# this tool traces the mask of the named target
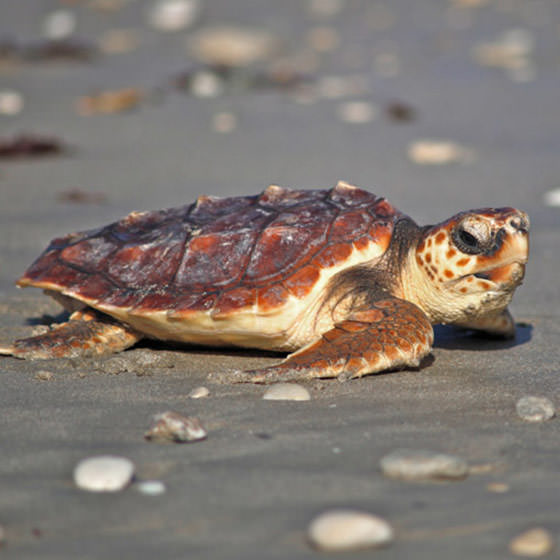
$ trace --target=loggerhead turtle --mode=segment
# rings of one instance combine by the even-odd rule
[[[386,200],[342,181],[330,190],[293,190],[272,185],[259,195],[229,198],[201,197],[191,205],[158,211],[134,212],[109,226],[56,238],[18,281],[19,286],[41,287],[72,313],[70,320],[41,335],[17,341],[2,352],[21,358],[38,359],[104,354],[121,351],[144,337],[214,346],[233,346],[292,352],[284,361],[271,367],[233,375],[232,380],[263,382],[320,377],[351,378],[385,370],[419,365],[432,348],[434,323],[449,323],[503,337],[513,337],[516,328],[507,307],[517,286],[521,283],[528,256],[528,216],[514,208],[487,208],[462,212],[437,225],[420,227]]]

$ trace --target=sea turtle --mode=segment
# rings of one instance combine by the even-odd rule
[[[512,337],[516,327],[506,307],[523,278],[528,255],[528,216],[514,208],[485,208],[460,213],[435,226],[420,226],[384,199],[342,181],[329,190],[295,190],[271,185],[259,195],[228,198],[201,196],[193,204],[159,211],[135,212],[108,226],[55,239],[18,281],[19,286],[41,287],[72,313],[70,320],[39,336],[20,340],[2,351],[17,357],[35,359],[104,354],[123,350],[144,337],[214,346],[233,346],[292,352],[283,362],[263,369],[232,375],[231,380],[263,382],[320,377],[352,378],[389,369],[417,366],[430,351],[433,340],[432,323],[449,323],[499,336]]]

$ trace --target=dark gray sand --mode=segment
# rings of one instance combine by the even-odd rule
[[[13,283],[53,236],[106,223],[131,211],[184,204],[201,194],[228,195],[256,193],[271,183],[302,188],[325,187],[342,178],[381,194],[421,223],[439,221],[460,210],[482,206],[515,206],[530,213],[532,253],[524,285],[517,292],[511,309],[519,323],[515,342],[488,341],[440,327],[431,364],[421,370],[378,375],[351,382],[321,381],[305,384],[312,396],[308,402],[262,401],[263,386],[211,384],[206,375],[229,368],[253,368],[275,359],[257,352],[174,348],[152,343],[105,360],[29,362],[0,358],[1,392],[0,524],[4,531],[3,558],[278,558],[313,558],[322,556],[306,543],[306,529],[313,516],[330,507],[360,508],[386,519],[395,529],[395,542],[385,550],[351,553],[353,558],[509,558],[508,541],[526,529],[541,525],[558,538],[560,527],[558,418],[542,423],[525,422],[516,415],[515,402],[524,395],[546,396],[559,406],[560,293],[558,255],[560,212],[549,192],[560,188],[560,33],[560,7],[556,1],[507,1],[330,2],[333,15],[310,12],[320,2],[264,2],[208,0],[193,27],[173,34],[155,30],[145,22],[149,2],[3,2],[0,34],[22,48],[0,64],[0,89],[20,92],[26,104],[18,115],[0,115],[0,133],[5,141],[20,132],[55,135],[72,147],[64,156],[38,159],[0,160],[0,338],[5,342],[60,314],[58,306],[35,290],[18,291]],[[257,88],[255,75],[269,67],[274,56],[235,71],[215,97],[201,98],[170,87],[174,77],[199,65],[186,51],[186,38],[205,27],[225,22],[268,30],[282,39],[282,52],[308,81],[286,89],[276,81]],[[57,8],[76,14],[75,37],[96,44],[109,29],[131,29],[140,42],[126,54],[100,54],[90,62],[52,61],[30,57],[29,46],[40,38],[44,17]],[[160,496],[142,495],[135,484],[117,494],[99,495],[77,490],[71,479],[77,461],[96,454],[121,454],[136,463],[136,480],[162,480],[168,490]],[[382,477],[379,459],[398,448],[431,450],[460,456],[472,466],[468,478],[451,482],[405,482]],[[143,437],[154,414],[168,410],[200,418],[209,433],[207,440],[184,445],[148,443]],[[86,116],[76,113],[76,99],[99,91],[138,87],[144,95],[137,107],[123,113]],[[437,165],[418,164],[407,157],[410,144],[428,138],[461,145],[459,162]],[[217,132],[214,117],[221,112],[234,115],[233,131]],[[320,79],[343,76],[355,89],[338,98],[341,83]],[[209,398],[189,399],[190,390],[203,384],[211,390]],[[359,122],[345,122],[340,115],[350,112]],[[349,101],[367,102],[367,106],[342,107]]]

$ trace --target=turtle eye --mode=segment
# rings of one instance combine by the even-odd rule
[[[458,237],[462,245],[464,245],[466,249],[473,250],[478,250],[478,241],[474,235],[463,229],[460,229],[458,233]]]
[[[486,234],[488,233],[481,223],[471,223],[467,221],[458,225],[453,234],[453,239],[458,249],[467,254],[477,254],[483,252],[486,242]]]

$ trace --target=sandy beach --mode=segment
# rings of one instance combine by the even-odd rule
[[[231,369],[250,369],[272,363],[280,357],[258,351],[196,348],[147,341],[119,355],[99,359],[28,361],[0,356],[0,403],[2,414],[0,477],[0,552],[5,558],[40,559],[308,559],[326,556],[308,544],[307,527],[315,515],[332,508],[358,509],[384,518],[394,528],[394,540],[387,548],[328,554],[329,558],[435,559],[508,559],[511,539],[528,529],[542,526],[560,547],[558,419],[527,423],[516,412],[516,401],[527,395],[545,397],[560,405],[559,363],[560,305],[558,245],[560,241],[560,5],[554,1],[424,0],[413,2],[225,0],[185,1],[171,17],[153,12],[166,3],[125,0],[50,2],[4,2],[0,24],[0,234],[0,344],[65,317],[59,305],[36,289],[17,290],[15,281],[55,236],[107,224],[133,211],[184,205],[203,194],[226,196],[257,194],[271,183],[296,188],[329,188],[342,179],[383,196],[421,224],[435,223],[468,208],[512,206],[527,211],[531,220],[531,254],[526,276],[510,307],[518,325],[515,341],[490,340],[438,325],[432,357],[426,367],[348,381],[321,380],[305,383],[310,401],[263,401],[265,386],[217,384],[209,374]],[[397,449],[418,449],[457,455],[469,463],[468,477],[451,481],[407,482],[383,476],[379,460]],[[82,458],[109,454],[129,458],[137,469],[133,483],[120,492],[99,494],[80,490],[73,482],[73,469]],[[144,437],[153,415],[169,410],[199,418],[208,432],[207,440],[184,444],[147,442]],[[40,155],[32,146],[1,151],[22,134],[48,139],[53,153]],[[224,45],[205,50],[203,38],[218,27],[227,38]],[[140,482],[161,480],[166,490],[157,496],[144,494]],[[191,399],[192,389],[207,386],[209,397]]]

